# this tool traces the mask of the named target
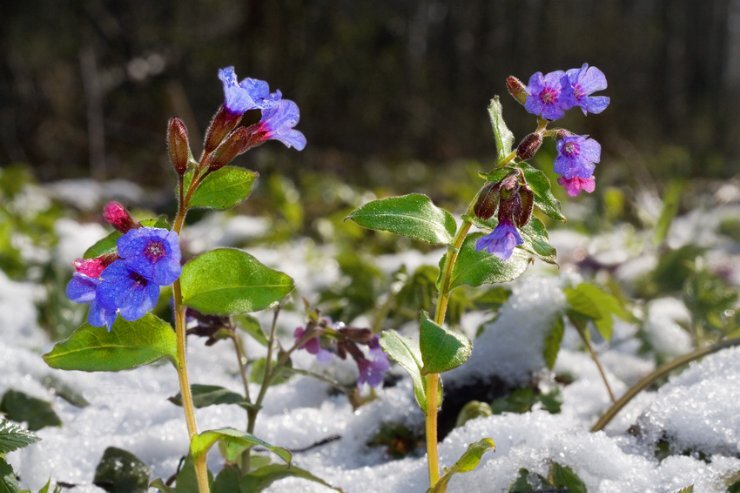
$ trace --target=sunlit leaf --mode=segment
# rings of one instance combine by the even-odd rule
[[[422,374],[441,373],[455,368],[463,364],[470,357],[472,350],[472,342],[462,333],[453,331],[438,325],[426,317],[422,316],[420,328],[420,348],[423,364]]]

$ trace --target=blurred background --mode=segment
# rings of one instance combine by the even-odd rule
[[[262,172],[275,169],[289,176],[309,170],[328,172],[345,181],[382,180],[384,171],[420,162],[428,179],[452,160],[468,159],[490,164],[494,150],[485,108],[491,95],[502,94],[506,119],[518,139],[533,128],[534,119],[505,94],[504,78],[512,73],[526,82],[531,73],[576,67],[587,61],[606,72],[612,104],[604,114],[585,118],[575,110],[561,124],[578,133],[589,133],[605,146],[598,177],[616,185],[678,177],[723,179],[738,173],[740,117],[740,0],[557,0],[434,0],[200,1],[196,0],[130,1],[82,0],[77,2],[8,0],[0,4],[0,165],[25,162],[41,180],[91,176],[101,179],[126,178],[147,186],[168,183],[174,178],[167,165],[164,135],[167,119],[175,114],[187,121],[195,153],[206,124],[223,98],[217,68],[235,64],[238,75],[264,79],[299,104],[303,115],[299,128],[308,136],[309,147],[300,154],[273,143],[241,158],[241,163]]]

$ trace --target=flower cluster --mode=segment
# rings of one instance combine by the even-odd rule
[[[357,365],[359,374],[357,385],[367,384],[372,387],[377,387],[381,385],[385,375],[390,368],[390,363],[387,356],[380,347],[378,335],[374,334],[370,329],[346,327],[341,324],[334,324],[326,318],[319,319],[318,314],[314,313],[306,327],[299,327],[295,329],[294,334],[295,341],[299,348],[304,349],[315,356],[320,363],[328,363],[334,354],[344,360],[349,353]],[[360,346],[366,346],[367,350],[363,351]]]
[[[106,326],[110,331],[118,313],[128,321],[137,320],[153,309],[159,299],[160,286],[170,285],[179,277],[181,270],[181,255],[177,234],[166,229],[142,226],[131,218],[129,213],[120,204],[112,203],[106,206],[104,217],[123,234],[117,241],[117,253],[108,254],[92,259],[77,259],[74,264],[76,271],[66,287],[66,294],[72,302],[90,304],[87,318],[90,325],[98,327]]]

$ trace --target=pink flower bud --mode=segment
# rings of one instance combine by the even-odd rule
[[[108,254],[96,258],[86,259],[78,258],[73,263],[76,272],[78,272],[92,278],[98,278],[106,267],[119,257],[115,254]]]
[[[519,79],[513,76],[509,76],[506,80],[506,86],[508,91],[511,96],[521,104],[524,105],[526,101],[528,94],[526,87]]]
[[[125,233],[132,229],[141,227],[141,224],[134,220],[133,218],[123,205],[116,201],[112,201],[104,206],[103,216],[105,220],[117,230],[123,233]]]
[[[168,151],[170,162],[178,174],[182,175],[186,172],[190,154],[187,128],[181,119],[175,117],[170,119],[168,124],[167,137]]]
[[[231,112],[221,106],[213,118],[206,132],[204,147],[205,152],[209,153],[215,150],[230,133],[234,129],[236,128],[242,118],[242,114]]]

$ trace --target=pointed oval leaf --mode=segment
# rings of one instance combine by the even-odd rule
[[[242,478],[240,485],[242,492],[257,493],[262,491],[278,480],[289,477],[297,477],[320,484],[336,491],[342,492],[343,490],[333,486],[310,472],[304,469],[291,465],[271,464],[257,469],[251,472]]]
[[[457,227],[454,217],[447,211],[434,205],[429,197],[421,194],[409,194],[403,196],[386,198],[373,201],[366,204],[352,212],[347,219],[351,220],[363,227],[370,229],[390,232],[432,244],[449,244],[452,240]]]
[[[197,384],[192,384],[191,389],[193,404],[196,408],[201,408],[214,405],[226,405],[231,404],[242,405],[246,403],[244,396],[220,386]],[[182,397],[180,392],[174,396],[168,398],[169,401],[178,406],[182,406]]]
[[[520,229],[520,233],[524,242],[522,248],[536,255],[542,260],[548,263],[557,264],[557,254],[556,250],[549,242],[549,237],[546,228],[539,219],[532,217],[528,223],[524,227]]]
[[[422,374],[441,373],[455,368],[463,364],[469,358],[472,351],[472,343],[464,334],[447,329],[438,325],[423,315],[420,330],[420,348],[423,364]]]
[[[65,370],[98,371],[116,371],[125,370],[152,363],[165,358],[176,364],[177,358],[175,332],[167,322],[150,313],[140,319],[130,322],[118,317],[109,333],[103,328],[90,326],[87,322],[77,329],[66,339],[56,344],[52,350],[42,357],[50,367]]]
[[[414,391],[415,398],[421,409],[426,409],[426,394],[424,380],[421,374],[422,365],[423,365],[418,343],[402,336],[395,331],[391,330],[386,330],[382,332],[380,341],[381,347],[386,354],[394,361],[400,365],[411,377]]]
[[[461,248],[451,276],[450,290],[462,285],[477,286],[484,284],[492,284],[510,281],[517,278],[526,270],[530,256],[523,249],[516,248],[510,258],[505,261],[496,256],[485,251],[477,251],[475,247],[476,240],[484,235],[480,233],[474,233],[467,236]]]
[[[0,454],[4,454],[19,449],[36,442],[39,441],[38,437],[26,429],[12,422],[2,418],[0,418]]]
[[[51,403],[16,390],[10,389],[3,396],[2,401],[0,401],[0,411],[9,419],[13,421],[27,423],[28,429],[32,431],[36,431],[49,426],[62,426],[62,421],[53,409]]]
[[[443,477],[433,487],[428,490],[428,493],[444,493],[447,489],[447,485],[454,474],[460,473],[464,473],[472,471],[480,464],[483,454],[490,450],[495,449],[495,445],[493,440],[489,438],[484,438],[477,442],[471,443],[463,454],[451,468],[447,469]]]
[[[490,101],[488,108],[488,112],[494,135],[497,153],[497,161],[504,159],[511,153],[514,140],[514,135],[508,128],[503,118],[501,101],[498,96],[494,96]]]
[[[235,249],[222,248],[210,251],[195,258],[184,266],[180,278],[184,303],[189,306],[203,313],[222,315],[242,313],[261,310],[284,297],[294,289],[293,280],[285,274],[267,267],[245,252]]]
[[[251,192],[258,176],[257,172],[234,166],[226,166],[209,174],[198,187],[191,197],[190,207],[197,208],[228,209],[235,206],[247,198]]]
[[[290,464],[292,457],[291,452],[284,448],[272,445],[260,439],[249,433],[231,428],[223,428],[214,430],[207,430],[196,435],[191,439],[190,448],[190,452],[193,457],[198,457],[207,453],[210,448],[219,441],[227,445],[232,444],[245,447],[258,446],[266,448],[277,455],[287,463]]]
[[[560,203],[552,193],[550,181],[546,175],[541,171],[526,163],[519,163],[515,165],[523,171],[525,178],[535,197],[535,206],[541,210],[549,217],[555,220],[562,221],[566,220],[561,211]]]
[[[552,370],[559,352],[564,334],[565,328],[562,315],[558,313],[553,320],[553,321],[545,336],[543,351],[543,357],[548,368]]]

